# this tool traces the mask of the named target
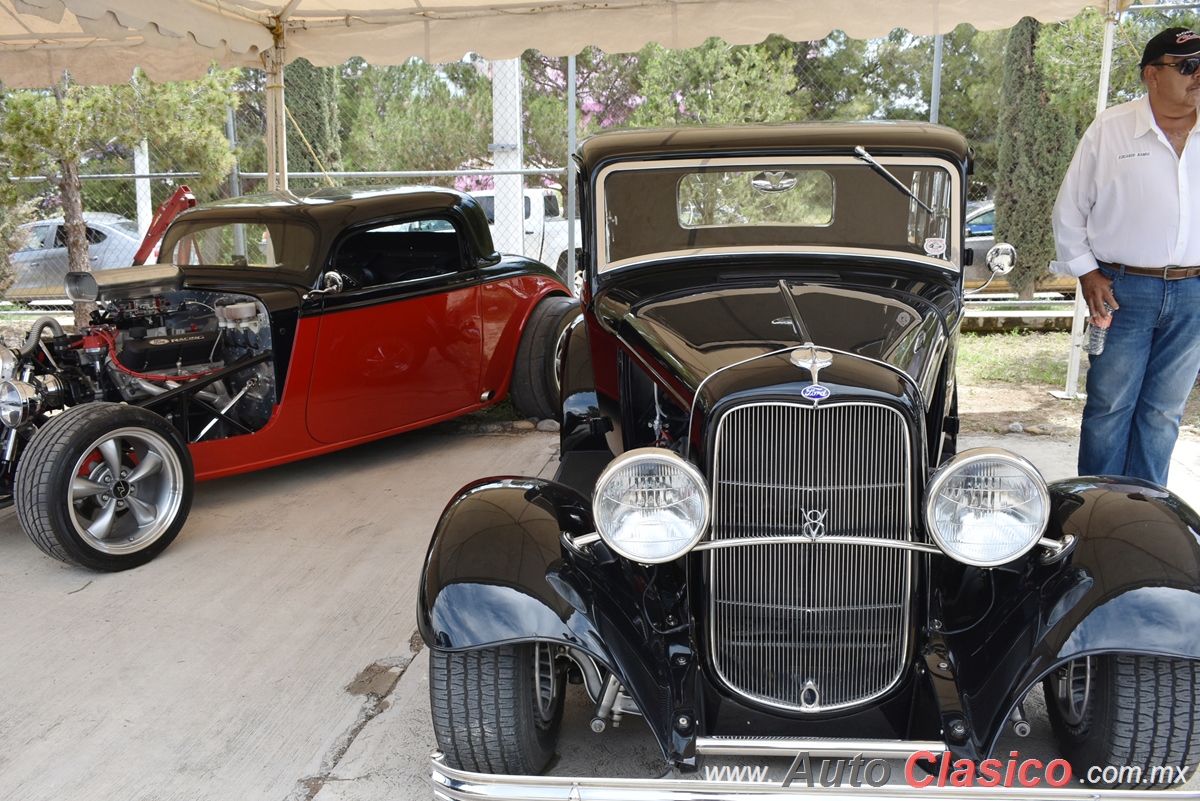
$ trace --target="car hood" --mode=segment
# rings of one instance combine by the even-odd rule
[[[622,305],[619,292],[600,297],[596,305],[598,317],[644,364],[675,388],[680,400],[687,404],[709,377],[722,371],[721,384],[738,376],[735,383],[764,385],[811,380],[808,373],[797,374],[796,363],[789,363],[790,350],[809,343],[830,353],[834,363],[823,376],[847,385],[872,386],[889,394],[899,393],[899,382],[917,387],[928,405],[948,341],[947,324],[937,306],[917,295],[873,286],[835,285],[780,281],[753,285],[701,287],[676,296],[668,294],[640,299],[631,305]],[[736,388],[732,385],[716,392],[720,396]],[[760,358],[783,350],[777,357]]]

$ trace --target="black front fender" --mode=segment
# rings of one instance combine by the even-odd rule
[[[536,639],[555,640],[594,651],[603,648],[590,621],[567,600],[573,592],[556,579],[563,559],[561,532],[578,536],[593,531],[588,501],[569,487],[531,478],[490,478],[466,486],[452,499],[441,517],[427,554],[418,597],[418,628],[427,645],[441,649],[462,650]]]
[[[432,647],[445,650],[470,650],[514,642],[545,641],[576,647],[612,671],[637,703],[655,735],[666,759],[694,763],[695,725],[675,726],[681,714],[691,721],[697,665],[686,613],[687,593],[663,589],[682,587],[680,565],[640,566],[613,557],[601,543],[594,543],[585,554],[564,543],[562,535],[579,536],[594,533],[589,500],[565,485],[534,478],[491,478],[466,486],[450,503],[437,526],[426,560],[418,597],[418,625],[422,638]],[[648,595],[659,598],[655,621],[643,607]]]
[[[969,635],[949,639],[969,679],[962,688],[974,721],[977,741],[988,751],[996,742],[1012,709],[1041,679],[1062,663],[1090,654],[1127,652],[1200,660],[1200,518],[1187,504],[1157,485],[1131,478],[1084,477],[1051,484],[1052,519],[1046,535],[1058,540],[1070,535],[1076,539],[1068,555],[1057,563],[1042,565],[1037,550],[1009,597],[996,599],[992,613]]]
[[[1200,515],[1173,494],[1157,485],[1130,478],[1088,478],[1055,483],[1053,493],[1061,533],[1078,537],[1077,545],[1064,562],[1064,574],[1043,597],[1042,615],[1045,632],[1030,664],[1030,673],[1042,674],[1063,661],[1093,653],[1126,651],[1200,660]]]

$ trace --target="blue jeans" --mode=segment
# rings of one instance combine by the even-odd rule
[[[1080,475],[1119,475],[1139,477],[1164,486],[1185,403],[1200,371],[1200,276],[1171,282],[1156,277],[1122,274],[1101,266],[1104,275],[1113,279],[1112,289],[1120,307],[1114,314],[1103,353],[1091,357],[1087,381],[1087,400],[1083,414],[1078,466]]]

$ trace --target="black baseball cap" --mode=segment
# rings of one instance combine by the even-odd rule
[[[1187,28],[1179,27],[1173,27],[1163,31],[1152,38],[1147,44],[1144,50],[1141,62],[1142,67],[1155,63],[1164,56],[1185,57],[1195,56],[1200,53],[1200,35]]]

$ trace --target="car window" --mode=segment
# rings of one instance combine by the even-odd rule
[[[462,269],[464,263],[458,232],[451,221],[441,218],[430,218],[385,223],[356,231],[346,236],[338,246],[331,267],[349,280],[351,290],[418,281],[452,274]]]
[[[159,264],[197,265],[268,270],[304,274],[312,260],[315,243],[314,233],[307,225],[292,222],[229,220],[183,220],[168,229],[158,259]]]
[[[763,171],[752,169],[693,173],[685,175],[680,179],[676,202],[679,225],[684,228],[769,225],[824,226],[832,223],[834,210],[834,186],[832,176],[822,170],[797,170]]]
[[[133,221],[124,219],[116,220],[111,223],[112,227],[117,229],[124,233],[136,238],[140,236],[139,230],[137,224]]]
[[[495,224],[495,199],[493,195],[483,195],[474,197],[480,204],[485,214],[487,220],[489,224]],[[524,215],[525,219],[531,218],[532,209],[530,197],[527,194],[524,198]],[[557,216],[557,214],[551,215],[547,209],[547,216]],[[557,199],[554,200],[555,207],[557,207]]]
[[[495,224],[495,209],[494,196],[484,195],[475,198],[479,203],[489,224]]]
[[[562,215],[558,195],[552,192],[548,192],[543,195],[544,201],[544,216],[548,218],[556,218]]]
[[[954,165],[937,158],[889,156],[878,159],[896,183],[856,157],[833,157],[687,159],[615,164],[599,171],[595,226],[601,237],[600,272],[649,260],[708,252],[757,250],[761,252],[844,249],[890,252],[935,260],[955,270],[961,244],[951,223],[959,219],[953,199],[960,196]]]
[[[85,229],[85,237],[89,244],[98,244],[104,241],[108,237],[103,232],[88,225]],[[57,226],[54,241],[54,247],[59,248],[63,248],[67,247],[67,237],[65,224]]]
[[[47,238],[54,226],[42,226],[31,226],[20,229],[18,236],[19,243],[18,250],[40,250],[45,247]]]
[[[967,224],[968,234],[972,236],[990,235],[994,232],[995,218],[995,210],[993,209],[976,216],[969,220]]]

